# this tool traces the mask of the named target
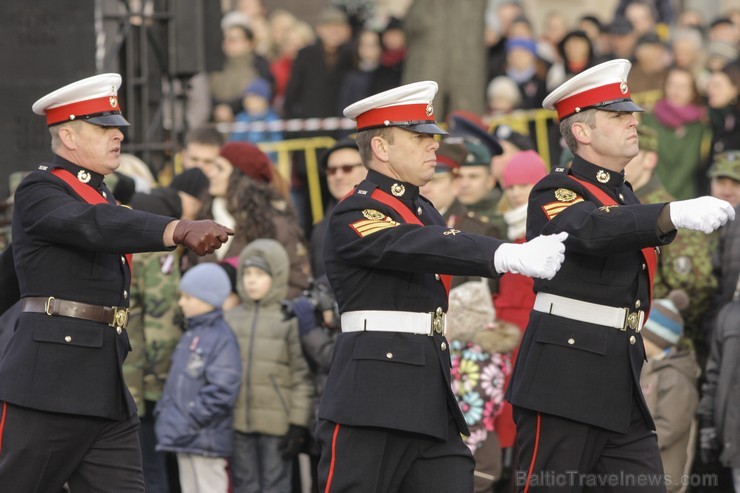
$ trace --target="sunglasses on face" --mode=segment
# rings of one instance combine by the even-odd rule
[[[363,163],[357,163],[355,164],[347,164],[334,167],[327,167],[326,172],[327,176],[334,176],[337,172],[341,170],[345,174],[349,174],[355,168],[359,166],[363,166]]]

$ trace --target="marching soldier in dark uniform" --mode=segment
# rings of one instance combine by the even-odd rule
[[[117,91],[122,81],[118,74],[103,74],[72,83],[36,101],[33,112],[46,115],[55,156],[27,176],[16,190],[11,245],[1,256],[12,256],[20,297],[21,312],[15,324],[13,335],[0,362],[0,489],[10,492],[59,491],[66,481],[72,491],[144,492],[136,408],[123,380],[122,364],[130,348],[127,332],[131,253],[167,249],[179,243],[202,255],[219,247],[234,232],[213,222],[176,220],[118,206],[102,179],[118,167],[123,135],[120,128],[130,125],[119,110]]]
[[[527,237],[567,231],[565,260],[561,270],[551,280],[535,280],[536,299],[506,398],[514,405],[520,470],[516,478],[521,492],[581,491],[586,487],[599,487],[599,491],[664,491],[661,461],[653,423],[640,389],[639,378],[645,354],[640,330],[650,308],[652,275],[656,262],[656,247],[673,241],[678,227],[710,232],[735,217],[729,203],[710,197],[670,203],[640,204],[622,170],[638,152],[637,121],[632,112],[643,111],[632,102],[626,82],[631,64],[626,60],[614,60],[598,65],[567,81],[546,98],[543,107],[558,110],[561,132],[575,156],[571,168],[556,168],[536,185],[529,198]]]
[[[435,124],[432,103],[437,87],[435,82],[420,82],[393,89],[359,101],[345,109],[345,115],[357,121],[359,150],[369,175],[331,213],[324,249],[326,272],[338,302],[342,332],[337,338],[332,365],[320,404],[316,438],[322,449],[319,467],[320,492],[385,493],[472,492],[474,462],[459,434],[469,431],[450,388],[450,358],[444,333],[450,275],[498,276],[502,272],[515,271],[538,277],[552,277],[559,267],[564,235],[536,238],[526,245],[515,245],[449,228],[430,202],[419,195],[419,188],[434,177],[438,144],[433,135],[445,133]]]

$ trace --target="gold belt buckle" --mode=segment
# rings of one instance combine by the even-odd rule
[[[113,321],[108,325],[115,328],[125,329],[127,325],[129,317],[129,308],[124,308],[112,307],[114,311]]]
[[[625,308],[626,315],[624,324],[621,330],[625,331],[629,328],[637,332],[641,329],[642,323],[644,319],[644,312],[641,310],[634,312],[630,312],[629,309]]]
[[[446,326],[445,322],[446,314],[439,307],[436,312],[433,313],[432,324],[430,334],[431,336],[435,332],[444,336],[446,335]]]

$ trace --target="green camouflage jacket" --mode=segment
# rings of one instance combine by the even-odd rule
[[[133,272],[130,297],[130,317],[127,329],[132,349],[124,364],[124,376],[141,415],[144,411],[144,400],[156,402],[161,397],[171,362],[171,356],[181,336],[181,314],[177,304],[179,283],[181,276],[179,269],[180,250],[169,252],[136,253],[133,257]]]
[[[689,297],[689,305],[682,313],[685,323],[685,335],[696,343],[703,344],[704,337],[701,333],[701,321],[717,288],[717,281],[712,272],[711,252],[716,248],[717,235],[708,236],[701,232],[681,229],[673,242],[661,248],[658,258],[658,266],[653,287],[653,299],[664,298],[672,289],[684,289]],[[642,203],[654,203],[676,201],[661,184],[658,177],[654,175],[648,183],[635,191]]]

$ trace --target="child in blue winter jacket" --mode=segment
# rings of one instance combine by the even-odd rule
[[[205,491],[226,493],[230,488],[226,462],[232,451],[233,408],[241,385],[241,361],[237,339],[224,319],[221,307],[231,290],[230,280],[223,268],[214,263],[204,263],[193,267],[185,273],[180,283],[180,298],[178,302],[186,318],[186,331],[176,347],[163,395],[155,411],[156,422],[157,450],[175,452],[177,456],[182,493]]]

